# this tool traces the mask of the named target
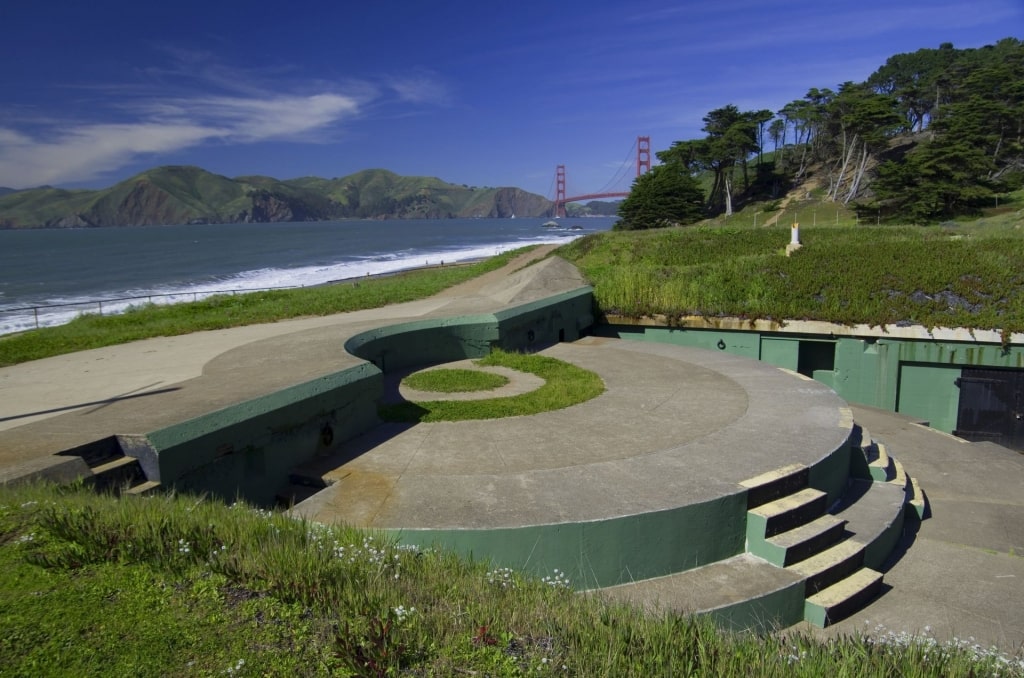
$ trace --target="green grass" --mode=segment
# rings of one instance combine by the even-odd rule
[[[873,641],[859,636],[824,642],[799,634],[757,636],[719,631],[706,618],[689,618],[671,613],[653,615],[572,592],[558,573],[543,579],[430,550],[402,548],[380,536],[343,527],[327,527],[294,520],[279,514],[182,496],[112,498],[79,488],[0,487],[0,674],[7,676],[392,676],[744,676],[1024,676],[1024,663],[964,645],[946,645],[889,635]]]
[[[818,641],[802,634],[738,635],[719,631],[706,620],[672,614],[652,615],[571,592],[556,572],[546,581],[436,551],[403,549],[377,535],[340,527],[323,527],[256,510],[184,496],[127,497],[117,500],[76,488],[0,487],[0,676],[117,675],[337,675],[798,676],[1024,676],[1024,662],[973,647],[889,634]],[[563,249],[594,280],[602,308],[640,314],[697,312],[773,317],[898,318],[928,305],[925,300],[901,307],[916,290],[933,295],[939,290],[992,307],[957,316],[939,303],[918,318],[944,317],[978,328],[996,318],[1005,327],[1021,327],[1021,239],[1011,221],[974,227],[918,229],[803,229],[805,246],[795,257],[782,257],[789,228],[756,230],[700,228],[588,237]],[[138,338],[335,312],[417,298],[465,278],[423,283],[404,276],[396,288],[374,288],[371,282],[295,291],[295,296],[267,294],[176,307],[147,308],[121,317],[95,318],[0,340],[0,365]],[[467,267],[442,272],[478,272]]]
[[[545,380],[542,386],[530,392],[514,396],[464,401],[450,400],[406,402],[384,405],[380,409],[381,417],[389,421],[410,421],[427,422],[476,420],[528,415],[565,408],[592,399],[604,392],[604,383],[597,374],[563,361],[544,356],[495,350],[476,364],[499,366],[533,374]]]
[[[690,227],[626,233],[603,233],[591,235],[560,248],[557,253],[575,263],[594,285],[596,302],[602,312],[630,317],[666,316],[669,320],[688,315],[784,320],[807,319],[849,324],[911,324],[1017,332],[1024,331],[1024,230],[1005,226],[973,231],[969,228],[862,226],[801,228],[802,248],[787,258],[784,251],[790,237],[789,228],[738,228]]]
[[[412,374],[404,378],[401,383],[409,388],[422,391],[448,393],[456,393],[492,390],[507,385],[510,381],[505,375],[468,369],[433,369]]]
[[[433,295],[446,288],[499,268],[527,250],[521,249],[502,254],[474,264],[412,271],[396,275],[316,287],[250,293],[232,296],[218,295],[198,302],[169,305],[146,305],[122,314],[108,316],[84,315],[64,325],[0,337],[0,367],[62,354],[160,336],[169,336],[312,316],[321,316],[417,300]]]

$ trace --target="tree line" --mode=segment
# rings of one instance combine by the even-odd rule
[[[957,49],[950,43],[892,56],[863,83],[844,82],[836,90],[811,88],[806,95],[776,110],[742,111],[730,103],[703,116],[702,138],[673,142],[668,149],[655,153],[661,163],[635,180],[629,197],[621,204],[619,228],[633,229],[693,223],[709,216],[730,215],[739,203],[774,199],[791,187],[815,178],[826,200],[864,210],[882,210],[893,219],[929,222],[978,213],[983,206],[992,206],[998,195],[1024,187],[1024,42],[1012,37],[981,48]],[[770,141],[774,153],[763,152]]]

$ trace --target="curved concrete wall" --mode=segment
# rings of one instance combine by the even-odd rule
[[[592,322],[592,289],[585,287],[493,313],[421,320],[381,327],[352,336],[343,347],[352,354],[369,362],[133,438],[132,456],[139,456],[149,479],[182,491],[208,493],[230,501],[240,498],[265,506],[274,503],[276,493],[287,483],[291,469],[380,424],[376,406],[383,393],[383,373],[402,368],[483,356],[495,345],[510,350],[537,348],[560,341],[576,339]]]
[[[530,350],[563,341],[573,341],[592,325],[592,290],[588,287],[559,294],[537,301],[500,310],[494,313],[415,321],[376,328],[353,336],[344,345],[349,353],[372,363],[385,372],[417,366],[486,356],[493,346],[508,350]]]
[[[694,568],[736,555],[744,551],[747,499],[745,490],[736,494],[668,510],[590,522],[553,524],[491,530],[393,530],[389,532],[401,542],[426,547],[439,546],[478,559],[543,576],[550,575],[556,569],[567,574],[573,587],[579,590],[599,588],[666,575]]]
[[[936,331],[933,338],[922,328],[899,336],[880,333],[877,327],[858,336],[849,328],[832,327],[815,334],[814,328],[826,323],[793,322],[790,333],[778,326],[772,331],[742,328],[742,323],[736,322],[722,328],[692,327],[644,324],[622,324],[605,324],[594,327],[595,335],[718,350],[753,358],[805,374],[830,387],[846,401],[902,413],[925,421],[938,430],[953,432],[957,423],[957,406],[960,394],[956,381],[964,367],[987,367],[1009,370],[1024,370],[1024,345],[1019,334],[1013,337],[1014,343],[1002,345],[997,334],[979,331],[977,341],[969,341],[970,333],[965,330],[958,333]],[[942,339],[947,333],[964,338],[959,341]],[[805,349],[825,346],[825,353]],[[821,355],[827,356],[824,365],[818,364]],[[848,334],[838,334],[841,328]]]

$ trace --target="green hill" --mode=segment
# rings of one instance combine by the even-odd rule
[[[193,166],[167,166],[150,169],[106,189],[72,191],[47,187],[0,194],[0,228],[124,226],[197,223],[235,223],[309,221],[347,219],[462,218],[473,217],[550,216],[553,204],[544,197],[513,188],[478,188],[451,184],[437,178],[401,176],[383,169],[373,169],[334,179],[312,177],[284,180],[263,176],[223,177]]]

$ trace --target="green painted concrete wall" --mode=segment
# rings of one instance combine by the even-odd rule
[[[592,288],[581,289],[559,294],[534,302],[499,311],[494,314],[499,334],[498,347],[507,350],[531,350],[563,341],[576,341],[594,322],[592,311]]]
[[[899,386],[896,411],[927,421],[935,428],[945,431],[951,431],[956,427],[958,411],[959,390],[955,383],[962,373],[962,366],[907,363],[900,366]]]
[[[745,547],[746,491],[739,491],[734,495],[670,510],[592,522],[544,525],[494,530],[396,530],[391,533],[402,543],[428,547],[439,546],[478,560],[550,577],[555,569],[568,574],[572,587],[582,590],[609,586],[683,571],[742,553]]]
[[[726,330],[697,330],[663,327],[648,327],[617,325],[602,325],[592,328],[593,333],[599,336],[609,336],[632,340],[647,341],[715,350],[720,350],[755,359],[760,359],[760,334],[751,332],[737,332]],[[792,369],[796,370],[795,363]]]
[[[542,300],[504,309],[494,313],[424,320],[398,324],[374,329],[354,336],[344,344],[348,352],[374,364],[386,373],[394,370],[486,356],[493,346],[509,350],[531,350],[562,341],[574,341],[593,323],[592,308],[592,292],[589,287],[551,296]]]
[[[805,594],[805,583],[800,581],[758,597],[752,598],[706,613],[720,626],[736,631],[752,631],[760,633],[773,633],[804,620]]]
[[[385,373],[417,366],[483,357],[489,353],[491,346],[499,340],[498,323],[492,314],[451,318],[423,320],[381,327],[354,336],[345,342],[345,348],[349,353],[372,363]]]
[[[948,432],[955,429],[959,390],[953,381],[963,366],[977,366],[1024,369],[1024,346],[926,340],[867,337],[832,337],[828,335],[797,335],[752,331],[612,325],[594,327],[595,334],[622,338],[728,351],[735,354],[755,358],[792,370],[800,369],[801,343],[834,343],[834,365],[832,370],[814,370],[808,375],[829,386],[847,401],[903,413],[929,421],[934,428]]]
[[[761,337],[760,342],[760,360],[781,367],[794,371],[798,370],[799,350],[800,345],[799,340],[791,338]]]
[[[126,452],[140,458],[148,478],[182,491],[209,493],[229,501],[239,498],[258,504],[273,504],[276,493],[286,485],[291,469],[378,425],[377,405],[383,393],[383,372],[415,366],[485,356],[496,345],[519,350],[576,338],[593,321],[591,288],[582,288],[531,303],[512,307],[496,313],[429,319],[376,328],[348,339],[344,349],[369,362],[140,436],[133,436]]]
[[[808,485],[827,494],[827,501],[830,505],[841,497],[845,490],[851,469],[851,448],[849,444],[845,444],[810,467],[809,472]]]
[[[182,491],[210,493],[230,501],[241,498],[254,503],[267,505],[273,503],[276,493],[285,485],[291,469],[342,441],[356,436],[379,423],[375,404],[382,395],[381,372],[369,364],[358,366],[148,434],[147,439],[157,454],[161,483]]]

